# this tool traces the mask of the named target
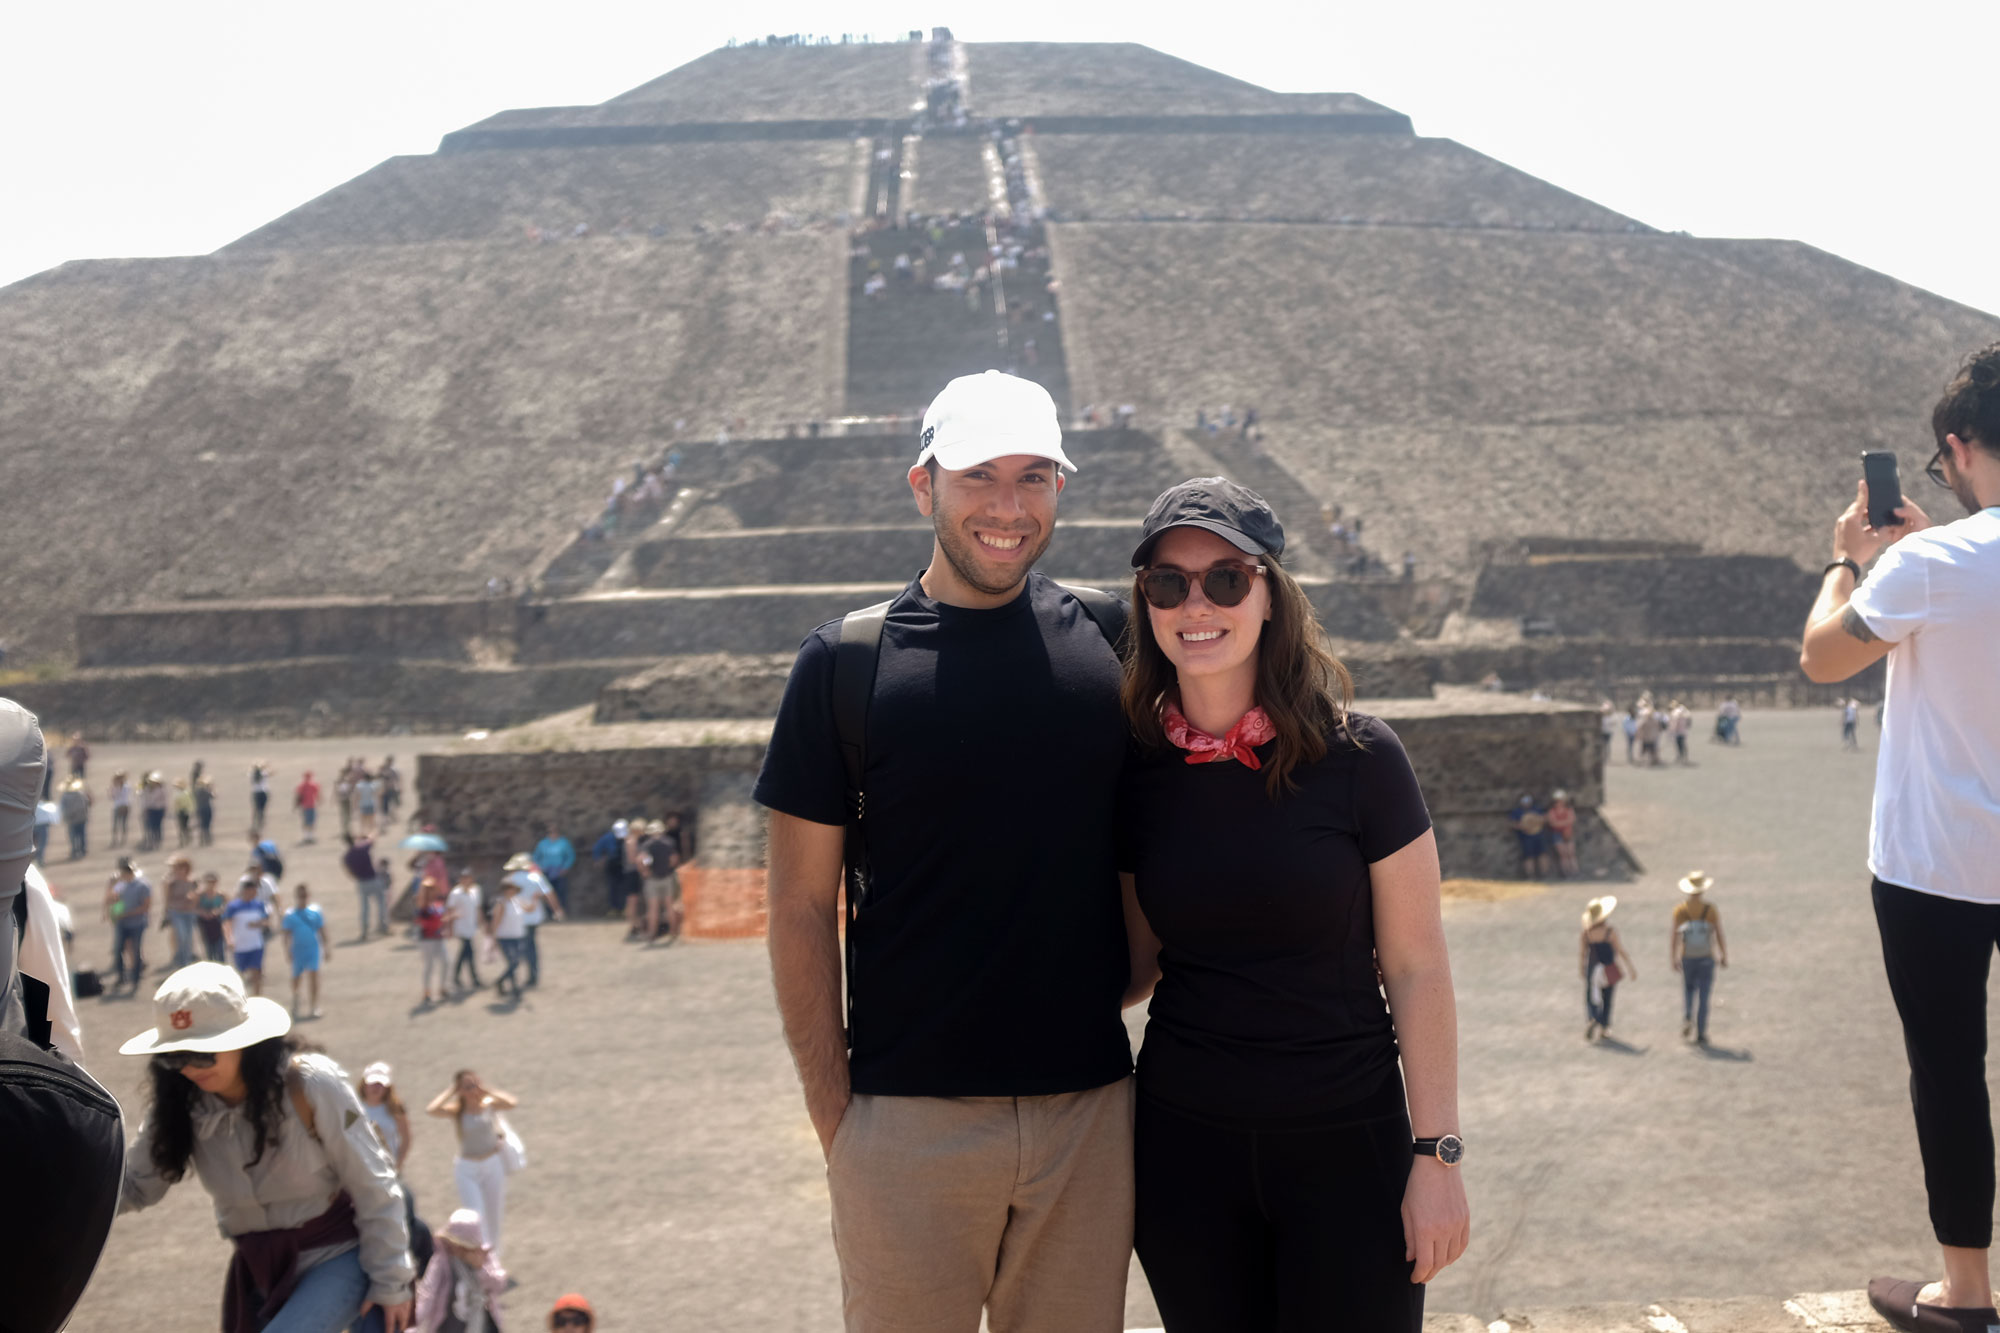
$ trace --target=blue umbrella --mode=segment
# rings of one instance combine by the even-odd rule
[[[443,853],[448,850],[448,845],[444,839],[432,833],[417,833],[406,837],[399,846],[404,850],[430,851]]]

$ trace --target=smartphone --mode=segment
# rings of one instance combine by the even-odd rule
[[[1896,511],[1904,503],[1899,481],[1896,454],[1886,451],[1864,451],[1861,456],[1865,480],[1868,488],[1868,522],[1871,527],[1879,529],[1903,524]]]

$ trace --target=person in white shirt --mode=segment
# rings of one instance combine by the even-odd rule
[[[1925,474],[1960,500],[1970,517],[1936,527],[1916,504],[1901,505],[1894,527],[1870,527],[1866,482],[1835,525],[1833,553],[1804,636],[1801,665],[1814,682],[1839,682],[1887,656],[1886,700],[1878,757],[1868,864],[1888,980],[1906,1038],[1919,1148],[1945,1275],[1940,1283],[1878,1278],[1868,1286],[1872,1305],[1898,1329],[1996,1325],[1988,1261],[1995,1190],[1995,1154],[1985,1072],[1988,970],[2000,932],[2000,712],[1991,695],[2000,652],[2000,342],[1968,359],[1932,414],[1937,453]]]
[[[507,881],[518,886],[518,899],[523,915],[525,930],[523,949],[529,972],[524,986],[532,988],[539,985],[538,927],[551,919],[562,919],[564,914],[551,885],[529,854],[521,853],[511,857],[504,867]]]
[[[502,880],[493,908],[492,932],[506,962],[506,969],[496,982],[496,993],[504,996],[510,993],[518,1000],[522,989],[516,973],[525,956],[525,944],[527,932],[526,913],[521,901],[521,888],[517,878]]]
[[[484,987],[477,974],[475,941],[483,926],[484,909],[481,891],[470,867],[461,868],[458,880],[447,896],[445,905],[453,937],[459,942],[452,973],[452,983],[457,988],[462,972],[470,975],[473,990]]]

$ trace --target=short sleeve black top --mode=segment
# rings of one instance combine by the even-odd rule
[[[923,1096],[1044,1095],[1103,1086],[1131,1072],[1130,1048],[1119,1010],[1129,967],[1116,872],[1116,801],[1128,743],[1118,702],[1119,662],[1102,632],[1075,599],[1038,573],[1014,602],[979,611],[936,603],[913,581],[892,604],[885,625],[866,735],[865,785],[871,884],[852,936],[850,1070],[856,1093]],[[832,713],[832,676],[838,621],[806,638],[789,680],[754,798],[774,810],[820,824],[843,825],[845,780]]]
[[[1369,865],[1404,847],[1431,826],[1429,815],[1404,748],[1379,719],[1351,713],[1348,732],[1335,735],[1324,758],[1293,770],[1299,788],[1274,800],[1266,794],[1266,773],[1230,761],[1190,764],[1178,749],[1134,760],[1128,772],[1121,818],[1121,862],[1135,873],[1139,903],[1161,943],[1161,971],[1138,1064],[1141,1090],[1185,1110],[1239,1121],[1310,1122],[1376,1092],[1399,1058],[1395,1034],[1377,976]]]

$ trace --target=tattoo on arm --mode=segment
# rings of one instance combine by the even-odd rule
[[[1878,641],[1878,636],[1874,634],[1857,611],[1850,606],[1843,610],[1841,623],[1845,632],[1862,643],[1872,643]]]

